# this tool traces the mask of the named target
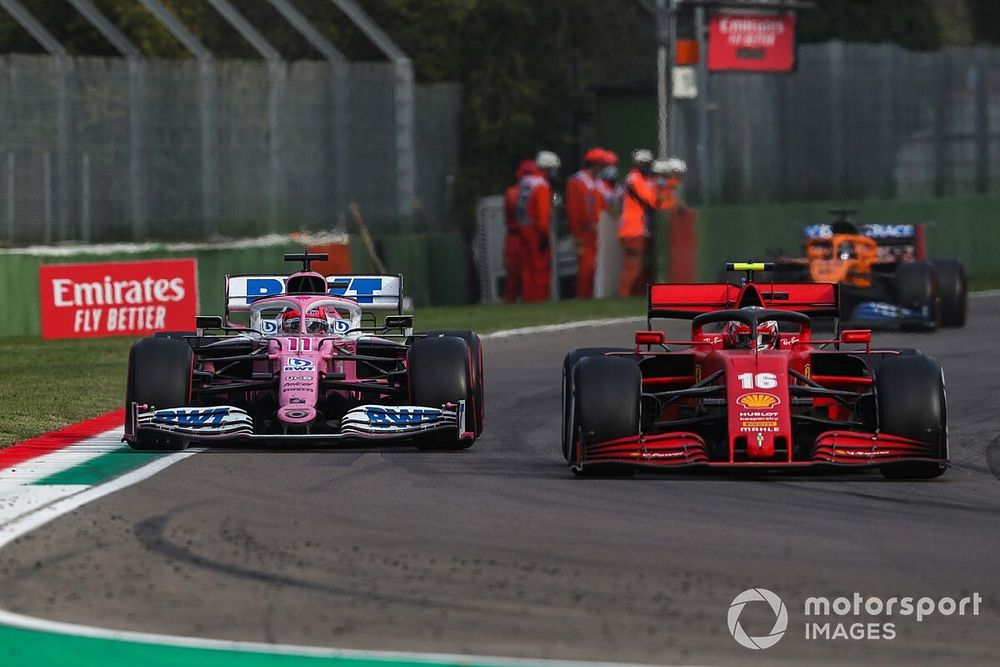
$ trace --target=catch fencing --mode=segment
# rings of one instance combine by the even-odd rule
[[[9,55],[0,60],[0,242],[9,244],[238,237],[278,232],[328,230],[343,224],[349,202],[357,202],[370,228],[388,230],[440,230],[446,223],[458,158],[461,88],[456,84],[416,85],[413,100],[413,131],[404,136],[419,154],[409,191],[396,181],[407,176],[396,164],[400,152],[397,122],[398,73],[390,63],[353,63],[334,66],[325,62],[194,61]]]
[[[802,45],[798,51],[796,71],[789,75],[737,73],[714,73],[708,80],[708,100],[685,100],[677,103],[676,147],[671,151],[686,157],[691,167],[687,187],[691,202],[732,203],[874,197],[937,197],[996,191],[1000,186],[1000,48],[954,48],[920,52],[889,45],[830,43]]]

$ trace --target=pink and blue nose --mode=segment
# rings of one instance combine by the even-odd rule
[[[277,413],[279,420],[285,423],[299,425],[307,424],[314,420],[317,415],[316,411],[313,407],[302,405],[287,405],[280,408]]]

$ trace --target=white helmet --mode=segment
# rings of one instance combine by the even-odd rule
[[[663,176],[667,175],[670,171],[669,166],[670,160],[654,160],[652,163],[651,172],[655,175],[659,175]]]
[[[666,173],[678,173],[683,174],[687,172],[687,163],[682,159],[674,157],[666,160]]]
[[[632,163],[649,163],[653,161],[653,153],[648,149],[639,148],[634,150],[632,153]]]
[[[562,165],[559,157],[554,152],[546,150],[540,150],[536,156],[535,160],[537,168],[544,171],[548,170],[557,169]]]

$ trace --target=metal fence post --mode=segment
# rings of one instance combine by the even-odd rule
[[[287,0],[269,0],[270,4],[292,25],[294,29],[314,47],[330,63],[330,81],[332,114],[333,202],[332,211],[345,211],[347,204],[349,114],[349,89],[348,64],[342,53],[302,14]]]
[[[112,45],[121,54],[126,58],[129,74],[128,86],[129,132],[129,169],[130,209],[133,239],[140,240],[145,239],[147,231],[145,196],[145,182],[144,153],[142,143],[142,124],[145,98],[144,81],[144,65],[140,49],[123,33],[89,0],[68,0]],[[89,239],[89,217],[87,227],[87,236]],[[81,217],[81,229],[85,225]],[[85,182],[89,184],[89,176]]]
[[[138,0],[171,35],[181,43],[198,61],[200,86],[199,91],[199,109],[201,161],[202,221],[205,236],[210,236],[218,231],[219,214],[218,209],[218,180],[213,107],[215,103],[215,75],[212,54],[192,32],[157,0]]]
[[[268,64],[269,79],[268,102],[270,180],[269,185],[269,208],[268,225],[269,231],[276,231],[278,227],[279,207],[285,196],[284,182],[286,178],[283,163],[283,142],[282,111],[284,106],[285,72],[284,62],[280,54],[237,10],[228,0],[207,0],[210,5],[237,31]]]
[[[416,194],[416,169],[414,135],[414,79],[411,61],[398,45],[352,0],[330,0],[390,59],[394,67],[394,96],[396,148],[396,186],[397,214],[401,222],[411,222],[415,210]]]
[[[68,80],[72,66],[67,52],[54,36],[27,10],[16,0],[0,0],[0,7],[4,8],[18,24],[22,27],[54,58],[57,78],[56,91],[57,118],[56,124],[57,162],[57,195],[59,203],[58,212],[60,239],[68,238],[69,222],[69,154],[70,150]]]
[[[709,205],[712,199],[711,180],[709,165],[709,130],[708,107],[710,102],[709,97],[709,82],[710,78],[707,67],[707,30],[706,11],[704,7],[698,5],[695,9],[695,18],[697,38],[701,56],[696,68],[698,89],[696,102],[697,108],[697,146],[699,193],[700,204]]]
[[[7,155],[7,177],[6,182],[7,196],[6,209],[8,242],[13,244],[15,240],[16,184],[16,157],[14,151],[9,151]]]
[[[90,198],[90,169],[89,154],[84,153],[81,157],[80,190],[80,222],[81,240],[89,243],[91,239],[90,210],[91,203]]]
[[[42,155],[42,176],[41,176],[43,196],[43,236],[45,244],[51,244],[53,240],[53,227],[52,174],[51,153],[45,150]]]
[[[843,76],[844,43],[839,41],[834,41],[827,45],[827,53],[829,61],[831,126],[830,131],[830,180],[834,185],[835,191],[842,191],[846,182],[843,147],[844,143]]]
[[[975,134],[976,138],[975,189],[976,193],[987,194],[990,190],[991,175],[990,171],[991,159],[989,89],[989,75],[990,71],[986,63],[986,56],[983,47],[976,47],[974,54],[975,106]]]

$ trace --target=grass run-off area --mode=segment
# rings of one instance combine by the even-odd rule
[[[118,338],[45,341],[37,337],[0,338],[0,358],[5,359],[0,388],[0,447],[121,407],[123,403],[128,350],[134,339]],[[587,301],[570,300],[550,303],[419,308],[414,312],[414,327],[416,331],[436,329],[469,329],[482,333],[527,326],[593,319],[644,315],[644,299],[636,298]]]

